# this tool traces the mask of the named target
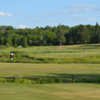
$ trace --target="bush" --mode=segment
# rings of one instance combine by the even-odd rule
[[[4,78],[0,78],[0,83],[6,83],[8,81]]]
[[[62,79],[60,78],[56,78],[54,79],[55,83],[62,83]]]
[[[30,84],[32,83],[32,81],[28,79],[26,79],[20,78],[22,79],[17,79],[16,78],[15,83],[19,83]]]

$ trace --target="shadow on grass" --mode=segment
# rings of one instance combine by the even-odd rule
[[[66,81],[73,83],[100,83],[100,74],[57,74],[55,73],[54,75],[59,78],[65,79],[66,84],[68,82]],[[71,81],[68,81],[69,80]]]
[[[66,83],[64,84],[69,83],[100,83],[100,75],[98,74],[61,74],[53,73],[53,74],[49,76],[50,75],[46,76],[35,76],[25,77],[21,77],[17,76],[16,78],[16,76],[10,77],[0,77],[0,82],[1,82],[5,80],[7,82],[11,82],[26,83],[24,82],[29,83],[27,82],[41,84],[45,84],[49,83],[47,84],[52,83]]]

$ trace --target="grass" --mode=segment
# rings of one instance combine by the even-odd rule
[[[95,64],[93,63],[98,64],[96,63],[100,64],[100,46],[99,44],[97,45],[82,45],[66,46],[61,46],[63,47],[55,46],[43,46],[35,47],[37,46],[32,47],[22,48],[0,48],[0,62],[9,62],[9,55],[10,51],[15,51],[16,55],[15,53],[15,62],[20,63],[63,63],[61,64],[66,63],[84,63]]]
[[[57,83],[49,84],[20,84],[18,79],[18,83],[9,83],[11,82],[0,83],[0,99],[3,100],[100,100],[100,85],[97,83],[100,83],[100,44],[96,45],[92,44],[94,45],[83,45],[65,46],[61,47],[55,46],[36,47],[20,48],[0,48],[0,77],[40,77],[45,77],[52,76],[60,78],[64,78],[68,79],[74,77],[76,83],[72,84],[71,83],[63,84],[62,83],[56,84]],[[10,51],[14,51],[16,52],[15,61],[17,63],[6,63],[9,62],[9,55]],[[0,82],[1,81],[5,81],[5,80],[1,78]],[[25,79],[26,83],[29,81]]]
[[[100,100],[100,85],[98,84],[58,84],[60,85],[56,84],[54,84],[48,85],[50,84],[40,85],[28,85],[30,86],[24,85],[8,84],[0,84],[0,99],[3,100]]]
[[[75,81],[76,82],[80,83],[78,82],[84,83],[82,82],[89,83],[100,83],[100,64],[18,64],[14,63],[16,64],[11,63],[13,64],[4,63],[0,63],[0,75],[1,79],[3,76],[3,78],[8,77],[9,80],[9,77],[13,79],[13,77],[18,78],[22,78],[23,80],[23,78],[27,79],[28,78],[30,81],[31,77],[33,81],[34,78],[42,79],[41,81],[44,83],[46,83],[43,81],[47,81],[45,82],[49,81],[47,80],[48,81],[44,80],[45,77],[47,79],[49,77],[54,77],[54,79],[50,78],[50,82],[54,80],[55,80],[55,78],[59,79],[59,81],[63,82],[61,83],[66,83],[70,82],[72,83],[73,76]],[[0,80],[1,82],[2,80],[2,79]],[[25,80],[27,81],[29,81],[27,80]],[[37,81],[36,82],[37,84]]]
[[[7,76],[15,75],[24,76],[40,75],[45,75],[57,73],[55,74],[95,74],[93,75],[97,74],[100,74],[100,64],[23,64],[19,63],[21,64],[11,63],[13,64],[7,63],[0,63],[0,75]]]

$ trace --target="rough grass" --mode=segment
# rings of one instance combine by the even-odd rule
[[[100,85],[98,84],[58,84],[60,85],[56,84],[46,85],[47,84],[43,85],[24,85],[8,84],[0,84],[0,99],[3,100],[100,100]]]
[[[36,47],[35,45],[35,47],[19,48],[0,48],[0,62],[9,62],[9,55],[10,51],[15,51],[16,53],[15,57],[15,61],[13,62],[22,63],[88,63],[93,64],[93,63],[97,64],[99,63],[100,65],[100,46],[99,44],[97,45],[82,45],[66,46],[61,46],[63,47],[55,46],[42,46]]]

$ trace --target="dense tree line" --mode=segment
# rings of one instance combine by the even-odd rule
[[[67,26],[63,25],[56,26],[52,27],[48,26],[44,27],[37,27],[33,29],[27,29],[29,28],[23,29],[16,29],[11,26],[0,26],[0,46],[4,45],[5,46],[15,46],[13,47],[21,46],[25,47],[29,46],[33,46],[37,45],[35,46],[44,45],[63,45],[74,44],[78,44],[95,43],[100,43],[100,27],[98,23],[95,24],[97,25],[79,25],[72,27]]]

